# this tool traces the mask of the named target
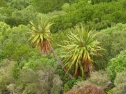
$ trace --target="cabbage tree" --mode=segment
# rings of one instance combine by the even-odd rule
[[[73,73],[75,77],[81,76],[82,77],[86,76],[90,76],[91,72],[92,72],[93,62],[93,56],[98,55],[100,55],[99,50],[103,50],[102,49],[100,46],[100,42],[96,40],[96,38],[97,34],[96,34],[92,31],[90,31],[86,30],[84,26],[82,24],[75,27],[76,28],[71,29],[68,35],[68,40],[65,41],[65,46],[62,46],[64,50],[63,51],[64,66],[67,70],[67,72],[71,72]]]
[[[48,55],[52,52],[59,63],[62,67],[63,69],[63,65],[64,66],[62,62],[53,49],[51,43],[52,43],[52,39],[51,35],[50,28],[52,24],[52,23],[49,22],[48,19],[47,19],[43,17],[39,18],[41,19],[38,19],[36,23],[30,22],[31,24],[31,33],[30,31],[31,36],[29,40],[31,40],[31,43],[37,47],[40,51],[41,53],[47,56]],[[70,74],[68,74],[71,79],[72,77],[72,75]],[[65,68],[64,71],[66,71]]]

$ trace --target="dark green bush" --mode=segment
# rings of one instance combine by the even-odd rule
[[[91,4],[97,4],[103,2],[108,2],[117,1],[119,0],[91,0]]]
[[[46,13],[51,12],[57,10],[61,10],[61,6],[65,3],[71,3],[69,4],[79,1],[77,0],[60,0],[62,1],[56,0],[32,0],[32,2],[37,11],[41,12],[42,13]]]
[[[100,29],[106,28],[111,26],[111,23],[126,23],[125,17],[126,15],[125,9],[121,9],[123,8],[122,4],[123,6],[122,0],[117,2],[116,2],[102,3],[93,5],[88,3],[87,1],[81,1],[81,0],[77,3],[73,3],[68,9],[68,12],[65,13],[67,14],[61,15],[51,19],[52,22],[55,23],[52,27],[53,28],[51,28],[53,32],[58,32],[60,30],[64,30],[68,28],[70,28],[74,26],[80,22],[84,22],[82,23],[87,24],[88,22],[92,23],[93,21],[93,26],[92,24],[93,29],[102,30]],[[95,24],[93,20],[95,19],[99,19],[99,23]],[[79,7],[80,6],[82,7]]]

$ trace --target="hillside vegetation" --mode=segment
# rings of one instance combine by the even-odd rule
[[[125,78],[126,70],[126,10],[126,0],[0,0],[0,94],[126,94],[126,82]]]

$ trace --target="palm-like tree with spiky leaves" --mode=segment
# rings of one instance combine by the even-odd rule
[[[41,17],[41,18],[36,21],[38,22],[32,23],[34,22],[30,22],[31,26],[31,33],[30,31],[31,36],[29,40],[31,40],[31,43],[37,47],[39,49],[42,54],[46,55],[46,56],[50,54],[50,52],[53,52],[54,55],[57,60],[62,67],[63,69],[63,65],[64,66],[62,62],[53,49],[51,45],[52,41],[51,32],[50,33],[50,28],[52,24],[52,23],[49,22],[48,19],[47,19],[43,17]],[[68,73],[68,76],[71,78],[73,78],[72,75]],[[66,71],[65,68],[64,71]]]
[[[100,41],[99,43],[96,39],[97,34],[96,34],[92,31],[90,31],[86,30],[84,26],[81,24],[72,29],[71,30],[68,35],[68,39],[69,40],[65,41],[65,46],[60,46],[64,48],[63,52],[64,66],[67,70],[67,72],[71,72],[73,73],[75,77],[81,76],[82,78],[89,76],[90,76],[90,75],[92,71],[93,63],[93,59],[91,58],[95,55],[100,55],[98,51],[103,49],[100,46]]]
[[[31,31],[33,31],[29,33],[31,33],[31,36],[29,40],[31,40],[31,43],[37,47],[40,51],[42,53],[45,55],[49,55],[49,54],[51,51],[51,40],[52,42],[51,36],[50,27],[52,24],[53,23],[49,23],[48,20],[47,20],[42,17],[36,21],[38,22],[36,23],[30,22],[31,26]]]

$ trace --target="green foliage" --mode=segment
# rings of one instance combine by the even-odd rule
[[[90,31],[86,30],[84,26],[81,24],[72,29],[71,30],[67,36],[68,36],[68,40],[66,41],[65,42],[65,46],[61,46],[63,49],[63,55],[64,67],[67,68],[68,73],[69,71],[73,71],[73,73],[72,73],[75,77],[82,76],[82,78],[86,77],[87,76],[86,74],[87,72],[90,76],[90,74],[92,70],[92,61],[93,63],[92,57],[96,55],[99,55],[99,50],[103,50],[102,49],[99,45],[100,44],[96,39],[97,34],[96,34],[92,31]]]
[[[52,44],[54,48],[58,48],[56,50],[60,49],[61,50],[57,45],[61,45],[65,43],[64,42],[67,38],[67,34],[69,33],[70,29],[68,29],[64,31],[60,31],[56,33],[52,34],[53,42],[55,43]],[[60,40],[60,41],[59,42],[59,40]]]
[[[7,1],[5,2],[7,2],[9,7],[16,9],[21,10],[25,8],[31,4],[31,0],[17,0],[19,1],[15,0],[11,0],[11,2]],[[8,2],[9,2],[9,3],[8,4]]]
[[[1,62],[0,63],[0,91],[2,91],[6,90],[6,85],[7,85],[15,80],[13,78],[11,75],[11,69],[13,69],[14,65],[14,64],[18,63],[14,61],[10,61],[6,59],[5,59]]]
[[[63,94],[72,88],[74,84],[78,81],[82,81],[83,79],[80,77],[77,78],[79,79],[72,78],[74,79],[69,78],[68,75],[66,75],[65,71],[62,70],[61,66],[58,66],[55,73],[60,76],[60,77],[63,82],[63,91],[62,92]]]
[[[64,84],[64,90],[63,88],[64,93],[63,94],[66,92],[68,92],[70,89],[68,85],[69,84]]]
[[[109,61],[109,60],[113,58],[121,52],[119,51],[125,50],[126,48],[126,44],[125,46],[126,40],[126,36],[125,38],[126,34],[126,24],[124,24],[118,23],[118,24],[110,28],[105,29],[100,31],[101,34],[98,36],[98,40],[102,43],[102,47],[106,50],[101,51],[101,52],[103,56],[102,58],[95,58],[95,62],[96,62],[97,69],[101,69],[104,68],[104,69],[106,68]]]
[[[10,26],[7,24],[3,22],[0,22],[0,32],[2,38],[4,35],[6,38],[9,30],[10,30]],[[1,39],[2,39],[1,37],[0,40]]]
[[[31,2],[30,4],[31,0],[26,0],[28,1],[22,0],[17,0],[19,1],[15,0],[10,1],[12,2],[8,1],[7,4],[8,7],[0,7],[0,21],[3,21],[12,26],[18,26],[20,24],[25,24],[25,25],[29,23],[29,21],[34,19],[36,17],[37,13],[34,8],[31,4]]]
[[[78,81],[73,87],[73,88],[77,88],[82,87],[86,85],[91,85],[99,87],[103,89],[107,89],[111,87],[108,86],[111,86],[112,82],[111,84],[110,78],[107,76],[107,72],[102,70],[94,72],[93,72],[91,77],[89,79],[82,81]]]
[[[19,60],[20,62],[20,60],[25,58],[26,59],[27,59],[29,55],[30,47],[26,45],[22,44],[20,44],[11,42],[9,43],[3,46],[6,46],[3,48],[3,52],[2,53],[4,57],[5,58],[14,59],[15,60]]]
[[[8,24],[12,26],[17,26],[21,24],[23,24],[27,25],[28,24],[30,20],[34,20],[35,16],[36,18],[37,13],[34,9],[33,6],[29,6],[21,10],[14,10],[16,11],[10,10],[12,11],[10,16],[5,19],[4,21]]]
[[[106,2],[119,1],[117,0],[91,0],[91,4],[97,4],[103,2],[105,3]]]
[[[68,28],[70,28],[74,26],[80,22],[83,22],[85,24],[90,24],[86,27],[88,27],[99,30],[112,26],[113,23],[124,23],[126,22],[125,17],[126,13],[124,8],[123,7],[123,0],[121,0],[117,2],[102,3],[93,5],[88,3],[88,1],[87,0],[83,1],[85,0],[82,0],[78,1],[78,3],[74,3],[68,8],[67,9],[68,13],[67,11],[66,14],[62,15],[56,17],[51,20],[54,24],[55,23],[52,27],[52,31],[54,32],[58,32],[58,30],[64,30]],[[98,19],[99,20],[98,23],[94,23],[94,19]]]
[[[107,67],[109,77],[113,80],[116,78],[116,74],[119,72],[121,72],[125,70],[126,70],[126,62],[125,64],[126,60],[126,50],[123,51],[119,53],[121,54],[117,55],[114,59],[113,57],[108,64],[108,69]]]
[[[107,71],[99,70],[101,71],[97,71],[93,72],[91,77],[90,78],[83,81],[79,81],[75,83],[72,89],[65,94],[84,94],[84,91],[85,92],[87,92],[88,89],[90,92],[98,92],[96,93],[92,93],[95,94],[103,94],[101,93],[105,94],[104,90],[107,92],[112,86],[112,84],[109,77],[107,75]],[[100,93],[98,93],[99,90]],[[89,93],[85,93],[85,94],[87,94]]]
[[[18,79],[18,78],[20,74],[20,69],[18,65],[18,63],[14,64],[14,65],[11,71],[11,74],[14,79]]]
[[[37,11],[44,13],[53,12],[51,11],[57,10],[61,10],[61,6],[65,3],[71,3],[79,1],[77,0],[60,0],[62,1],[56,0],[32,0],[33,4]]]
[[[113,23],[108,20],[104,20],[100,21],[100,19],[96,18],[91,21],[89,21],[84,25],[89,29],[94,29],[99,30],[104,29],[108,27],[110,27],[115,23]]]
[[[4,58],[8,58],[16,60],[20,60],[26,58],[24,59],[28,58],[29,55],[28,54],[30,50],[31,50],[29,45],[26,44],[28,44],[27,40],[28,34],[26,33],[30,30],[29,29],[27,26],[21,25],[17,27],[10,28],[9,26],[4,23],[0,23],[3,24],[0,28],[1,30],[1,35],[2,33],[0,45],[2,52],[2,54]]]
[[[84,92],[87,90],[91,90],[95,91],[100,90],[99,87],[105,89],[108,94],[124,94],[126,89],[125,73],[126,69],[125,58],[126,50],[125,52],[126,47],[125,42],[126,44],[126,24],[121,24],[122,23],[126,23],[126,0],[66,0],[0,0],[0,22],[0,39],[0,94],[58,94],[67,92],[70,88],[74,87],[80,89],[75,89],[74,94],[76,90],[79,90],[79,93]],[[107,73],[102,71],[94,72],[90,78],[78,83],[75,85],[75,83],[81,80],[82,81],[82,77],[78,77],[78,79],[70,79],[62,69],[62,68],[57,67],[58,63],[55,58],[53,58],[51,53],[48,57],[46,57],[37,51],[34,47],[30,47],[30,43],[28,41],[29,36],[28,32],[30,31],[29,26],[25,26],[31,21],[36,21],[37,16],[38,17],[42,15],[46,16],[53,24],[51,28],[51,32],[56,34],[52,34],[53,40],[53,44],[52,45],[56,50],[59,56],[61,55],[62,48],[57,47],[57,43],[58,44],[62,45],[67,38],[67,35],[71,33],[69,31],[73,27],[81,22],[84,24],[86,29],[90,30],[94,29],[99,30],[101,34],[97,36],[98,40],[102,43],[102,47],[107,49],[99,52],[103,54],[102,58],[90,56],[92,60],[94,60],[95,69],[97,70],[101,69],[105,69],[108,64],[108,74],[114,82],[113,84],[107,76]],[[71,37],[71,40],[75,40],[77,35],[75,33],[75,37]],[[114,85],[116,86],[108,92],[108,90]],[[39,25],[37,26],[33,25],[39,29],[41,29]],[[73,73],[74,65],[70,72]],[[47,34],[43,34],[46,38],[47,38]],[[120,24],[114,25],[119,22]],[[46,14],[40,14],[42,13],[48,13]],[[112,28],[106,28],[110,26]],[[41,37],[35,37],[39,39]],[[68,42],[72,44],[72,41]],[[45,38],[43,36],[43,41]]]
[[[0,7],[7,7],[7,3],[3,0],[0,0]]]
[[[63,11],[68,12],[68,10],[70,6],[70,4],[69,3],[65,3],[65,5],[64,3],[62,7],[61,7]]]
[[[31,45],[32,44],[38,48],[41,53],[45,55],[49,55],[52,50],[51,44],[51,40],[52,40],[50,28],[52,24],[52,22],[51,24],[48,20],[48,18],[42,16],[36,20],[38,21],[36,22],[31,22],[31,32],[30,33],[31,35],[29,39],[31,41]]]
[[[51,94],[59,94],[60,90],[62,89],[61,84],[62,86],[62,83],[58,76],[55,75],[53,69],[49,68],[51,69],[48,69],[44,71],[39,70],[35,72],[36,71],[30,70],[22,70],[22,72],[20,76],[20,79],[19,79],[22,83],[27,84],[25,87],[26,88],[22,90],[21,88],[21,91],[19,93],[27,94],[29,93],[31,94],[32,91],[32,93],[34,92],[36,94],[42,94],[40,93],[48,94],[48,92]],[[14,90],[18,89],[17,88],[16,86]]]
[[[61,92],[62,88],[62,82],[59,77],[59,76],[54,74],[55,72],[56,67],[55,66],[51,67],[48,67],[48,68],[44,65],[45,68],[42,70],[39,69],[41,68],[34,70],[33,70],[29,68],[21,69],[17,64],[17,62],[8,60],[3,60],[0,64],[0,91],[4,94],[3,90],[4,91],[9,91],[11,93],[17,92],[19,94],[32,94],[30,93],[37,94],[42,94],[40,93],[49,94],[47,93],[52,94],[59,94]],[[42,66],[37,66],[40,67]]]
[[[117,87],[120,83],[121,84],[125,83],[126,85],[126,78],[125,80],[126,75],[126,71],[122,71],[122,72],[117,73],[117,75],[114,81],[114,85]]]
[[[110,89],[111,94],[125,94],[126,90],[126,78],[125,80],[126,76],[126,71],[121,72],[117,73],[117,75],[114,81],[115,86],[111,91]],[[108,92],[108,94],[109,94],[109,93]]]
[[[44,70],[45,68],[49,68],[49,67],[58,65],[58,63],[55,59],[55,58],[52,57],[52,54],[48,57],[41,55],[41,53],[40,53],[35,50],[33,52],[32,50],[29,54],[31,55],[28,57],[31,57],[27,60],[23,60],[19,63],[21,63],[21,67],[24,69],[30,69],[28,68],[35,70],[39,70],[37,69]]]

